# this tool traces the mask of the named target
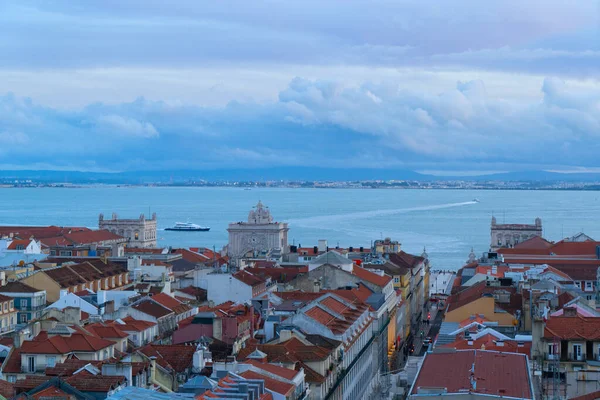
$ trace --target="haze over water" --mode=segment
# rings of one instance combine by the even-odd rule
[[[49,225],[97,227],[99,212],[109,219],[113,211],[123,218],[136,218],[142,213],[157,212],[160,246],[203,247],[221,247],[227,243],[227,223],[246,220],[249,209],[260,200],[269,207],[276,220],[290,222],[289,242],[307,247],[316,245],[318,239],[327,239],[330,247],[370,246],[372,240],[387,236],[400,241],[405,251],[420,255],[425,247],[435,269],[456,269],[463,265],[472,246],[478,255],[488,249],[490,240],[489,228],[492,214],[496,215],[498,222],[515,223],[532,223],[537,216],[542,218],[545,238],[556,240],[583,231],[594,238],[600,238],[600,227],[596,216],[600,214],[600,193],[573,191],[491,191],[458,190],[320,189],[265,188],[248,190],[228,188],[128,187],[89,187],[69,189],[53,188],[0,189],[0,225]],[[176,222],[191,222],[211,227],[210,232],[171,232],[162,230]]]

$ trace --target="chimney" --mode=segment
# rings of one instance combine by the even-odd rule
[[[322,240],[318,240],[318,248],[319,252],[322,252],[327,251],[328,247],[328,245],[327,240],[321,239]]]
[[[156,356],[152,356],[150,357],[151,369],[151,381],[154,383],[156,380]]]
[[[292,331],[287,329],[284,329],[279,332],[279,335],[282,342],[284,342],[292,338]]]

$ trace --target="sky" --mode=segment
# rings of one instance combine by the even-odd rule
[[[600,1],[511,0],[467,1],[352,1],[275,0],[201,2],[196,0],[0,1],[0,168],[117,171],[176,169],[312,167],[406,169],[441,174],[471,174],[518,170],[598,171],[600,146]]]

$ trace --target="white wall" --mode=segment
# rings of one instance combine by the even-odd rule
[[[91,315],[99,315],[98,308],[87,302],[76,295],[72,293],[65,293],[65,291],[61,291],[61,295],[60,299],[46,308],[47,309],[54,308],[62,310],[68,307],[77,307],[81,309],[81,311],[85,312]]]
[[[209,301],[213,301],[215,305],[223,303],[230,300],[237,303],[243,303],[252,299],[252,287],[242,282],[235,278],[230,274],[196,274],[197,270],[194,273],[194,286],[207,290],[207,297]]]
[[[127,305],[129,298],[137,296],[139,294],[135,291],[112,291],[98,290],[97,295],[98,300],[98,304],[102,304],[108,301],[114,301],[114,309],[116,310],[123,306]]]

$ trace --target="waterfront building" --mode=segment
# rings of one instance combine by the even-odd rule
[[[502,247],[512,247],[536,236],[542,237],[542,221],[540,218],[536,218],[533,225],[529,224],[498,224],[496,218],[492,216],[491,225],[491,242],[490,247],[492,251]]]
[[[237,264],[241,258],[248,256],[252,257],[261,254],[265,254],[276,249],[285,254],[289,251],[288,242],[288,224],[284,222],[275,222],[268,207],[266,207],[259,201],[257,205],[249,212],[247,222],[240,222],[230,223],[228,228],[229,240],[227,247],[227,255]]]
[[[394,253],[399,253],[401,250],[401,243],[396,240],[392,240],[388,237],[389,238],[375,240],[373,246],[375,254],[380,255]]]
[[[105,219],[103,214],[99,214],[99,229],[103,229],[128,239],[128,247],[154,248],[157,247],[157,222],[156,213],[153,213],[151,219],[147,219],[143,213],[138,219],[122,219],[118,218],[117,214],[113,213],[111,219]]]

